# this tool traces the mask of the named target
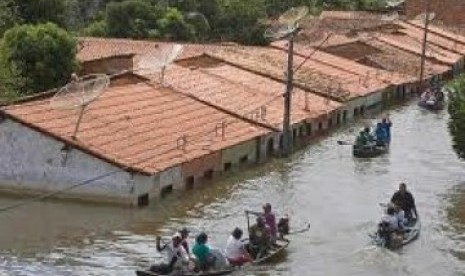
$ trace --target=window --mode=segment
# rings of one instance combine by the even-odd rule
[[[138,197],[137,206],[140,207],[148,206],[149,202],[149,196],[148,194],[144,194]]]
[[[204,178],[208,180],[210,180],[214,177],[213,176],[214,171],[211,169],[209,170],[208,170],[204,172]]]
[[[321,121],[318,126],[319,131],[322,131],[323,129],[323,124]]]
[[[248,163],[248,155],[246,155],[242,156],[239,160],[240,165],[241,164],[245,164]]]
[[[160,194],[162,198],[163,198],[169,194],[172,193],[173,189],[173,185],[170,185],[163,187],[161,190]]]
[[[226,163],[224,165],[224,171],[227,172],[231,170],[232,168],[232,163],[230,162]]]
[[[328,128],[331,128],[333,123],[333,121],[331,117],[328,121]]]
[[[300,136],[304,136],[305,132],[305,125],[301,125],[299,130],[300,134]]]
[[[363,115],[361,116],[365,115],[365,106],[361,106],[360,109],[360,115]]]
[[[194,188],[194,184],[195,180],[194,176],[189,176],[191,177],[187,177],[185,181],[185,186],[187,190],[190,190]]]
[[[359,111],[358,108],[355,108],[354,111],[354,117],[358,116],[359,115]]]
[[[342,118],[343,122],[345,122],[347,121],[348,114],[348,111],[346,110],[344,110],[343,113],[343,120]]]
[[[267,143],[267,155],[272,155],[274,150],[274,141],[272,138],[268,140]]]
[[[312,124],[310,123],[306,123],[306,126],[307,132],[306,132],[308,136],[311,136],[312,134]]]

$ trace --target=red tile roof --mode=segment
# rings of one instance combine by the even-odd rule
[[[257,113],[262,106],[266,107],[266,116],[263,118],[254,118],[255,121],[262,123],[281,129],[284,111],[284,102],[283,95],[285,88],[284,84],[266,77],[257,75],[250,72],[228,64],[219,61],[215,66],[201,67],[193,69],[172,68],[167,75],[167,82],[178,90],[194,96],[199,99],[238,115],[249,117],[249,114]],[[313,119],[324,116],[340,107],[341,104],[296,88],[293,91],[294,98],[291,118],[293,123],[297,123],[309,119]],[[305,95],[307,95],[308,105],[308,110],[305,110]]]
[[[170,89],[150,85],[144,82],[137,84],[109,88],[102,96],[90,105],[85,112],[76,140],[71,137],[78,114],[78,110],[63,110],[50,108],[49,99],[41,99],[4,107],[5,114],[13,119],[65,142],[84,151],[121,167],[147,174],[152,174],[223,148],[229,147],[269,132],[269,130],[243,121],[216,109],[198,102]],[[178,144],[183,145],[182,137],[186,137],[187,144],[184,151]],[[222,135],[222,122],[226,125],[224,139]]]
[[[431,32],[451,40],[465,45],[465,36],[460,35],[446,30],[443,28],[432,25],[431,26],[430,24],[429,29]],[[417,27],[421,29],[424,29],[424,24],[421,23],[417,21],[411,20],[413,21],[407,21],[406,23],[410,24]]]
[[[334,98],[340,101],[344,101],[362,96],[385,89],[388,85],[379,81],[371,81],[368,83],[364,83],[360,76],[325,64],[312,62],[307,62],[295,73],[295,84],[303,89]],[[222,47],[209,51],[209,54],[235,65],[253,72],[264,75],[278,80],[285,81],[284,70],[287,63],[287,56],[282,50],[258,47]],[[302,56],[295,55],[294,62],[296,68],[305,60]]]
[[[387,71],[388,70],[378,69],[361,64],[351,60],[334,55],[326,53],[322,50],[318,50],[312,47],[307,47],[299,43],[294,46],[295,52],[305,58],[310,56],[310,62],[316,62],[334,67],[348,72],[353,73],[370,81],[374,79],[381,81],[387,84],[399,85],[400,84],[415,82],[416,79],[408,75],[400,73]],[[284,50],[287,50],[287,41],[277,41],[271,45]]]

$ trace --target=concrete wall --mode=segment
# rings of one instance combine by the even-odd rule
[[[257,144],[259,140],[258,139],[254,139],[234,146],[223,150],[221,158],[221,162],[223,170],[230,165],[227,164],[231,164],[231,169],[236,168],[240,165],[245,165],[258,162],[257,158],[259,145]]]
[[[60,190],[119,169],[99,159],[75,149],[70,149],[66,155],[66,151],[62,151],[64,144],[39,132],[33,130],[19,123],[7,119],[0,124],[0,189],[4,192],[33,194]],[[83,186],[61,195],[63,197],[102,202],[112,202],[128,204],[136,204],[138,196],[148,192],[153,186],[152,176],[134,175],[121,170],[116,174],[97,180],[88,185]]]
[[[223,170],[221,152],[218,151],[183,164],[181,167],[182,169],[182,182],[184,183],[181,185],[187,188],[193,188],[188,186],[192,185],[199,184],[207,180],[210,180],[211,176],[217,175],[221,171]]]

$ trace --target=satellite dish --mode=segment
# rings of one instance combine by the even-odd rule
[[[427,18],[427,13],[423,13],[418,15],[414,18],[414,20],[419,21],[426,22]],[[434,19],[436,16],[436,14],[434,13],[429,13],[429,21],[435,20]]]
[[[290,26],[274,26],[265,30],[264,35],[265,38],[268,39],[276,40],[280,40],[284,38],[290,34],[295,31],[295,28]]]
[[[386,7],[391,8],[399,7],[401,5],[405,3],[405,0],[390,0],[386,1]]]
[[[94,101],[107,89],[110,84],[110,78],[104,74],[94,74],[85,76],[79,79],[76,74],[73,74],[70,82],[60,89],[50,100],[50,106],[55,109],[71,109],[80,108],[79,118],[76,124],[72,138],[75,139],[85,109],[90,103]]]
[[[395,12],[384,14],[381,16],[381,21],[390,22],[394,21],[399,19],[400,17],[399,13],[396,10]]]
[[[279,17],[278,22],[284,25],[290,26],[294,26],[295,27],[299,22],[301,20],[308,15],[309,11],[308,7],[306,6],[301,6],[299,7],[293,7],[284,13]]]
[[[165,76],[165,72],[169,65],[171,65],[182,52],[184,46],[183,46],[179,44],[168,44],[160,48],[160,51],[154,64],[156,67],[160,68],[161,72],[160,73],[160,84],[164,85],[163,84],[163,80]]]

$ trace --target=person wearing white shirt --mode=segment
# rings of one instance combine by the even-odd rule
[[[236,266],[241,266],[245,264],[254,261],[250,255],[245,248],[241,240],[243,232],[240,228],[235,228],[231,235],[228,239],[225,250],[225,255],[231,265]]]
[[[161,238],[157,236],[156,243],[156,247],[158,252],[165,252],[167,257],[167,263],[163,264],[157,265],[152,266],[150,270],[153,272],[161,274],[169,274],[174,271],[178,271],[182,270],[185,265],[188,264],[189,258],[187,254],[182,245],[182,238],[181,234],[177,233],[172,237],[172,241],[162,246],[160,244]]]
[[[388,225],[389,231],[394,231],[399,230],[399,220],[394,208],[391,206],[390,205],[387,209],[387,213],[381,218],[381,222],[384,223],[386,223]]]

